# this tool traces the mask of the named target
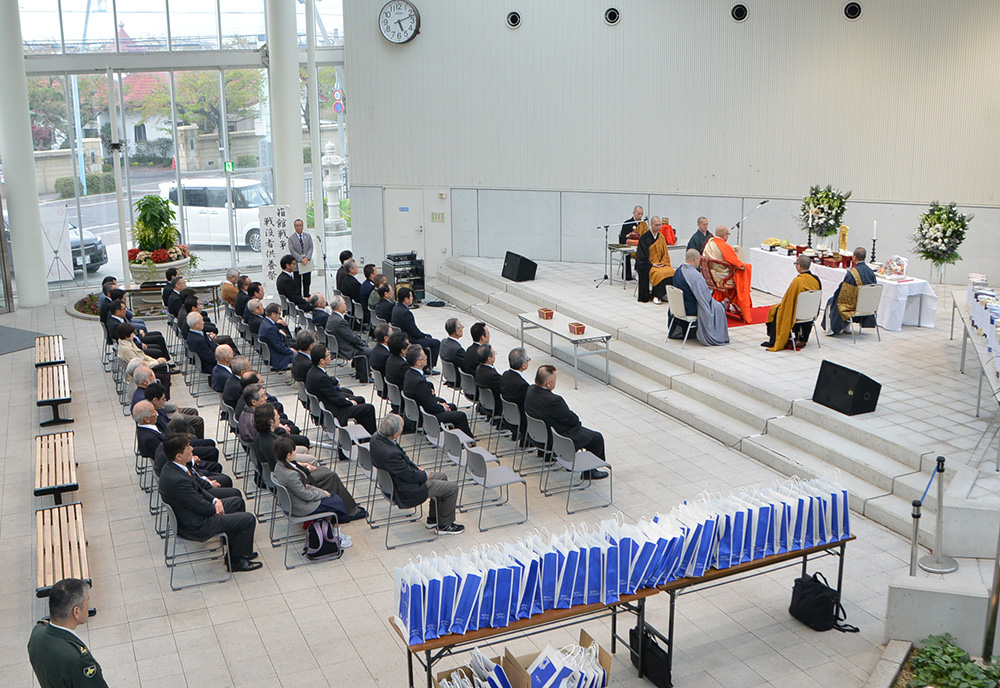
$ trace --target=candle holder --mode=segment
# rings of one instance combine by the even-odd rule
[[[811,249],[812,247],[812,241],[811,243],[812,236],[812,232],[811,225],[808,229],[807,243],[807,247]]]
[[[876,246],[877,238],[873,236],[872,245],[871,256],[869,262],[876,263]]]

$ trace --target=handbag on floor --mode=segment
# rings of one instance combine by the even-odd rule
[[[824,576],[818,571],[811,576],[805,576],[795,579],[789,613],[798,620],[817,631],[825,631],[833,629],[843,632],[859,632],[858,627],[842,623],[846,618],[846,613],[840,601],[839,593],[828,585]]]
[[[643,630],[642,636],[643,664],[641,668],[643,676],[659,688],[672,688],[672,684],[668,650],[661,647],[655,638],[650,632]],[[637,626],[629,630],[629,640],[631,661],[634,666],[639,668],[639,657],[636,650],[639,646],[639,627]]]

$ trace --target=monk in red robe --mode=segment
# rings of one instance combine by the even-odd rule
[[[743,261],[741,249],[730,246],[728,240],[730,233],[729,228],[723,225],[715,229],[715,236],[709,239],[705,244],[703,255],[710,260],[707,264],[714,284],[713,296],[717,300],[725,304],[747,323],[752,323],[752,311],[751,288],[752,265]]]

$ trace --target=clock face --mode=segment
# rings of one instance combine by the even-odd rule
[[[392,0],[383,7],[379,16],[379,28],[385,39],[393,43],[401,44],[409,41],[419,32],[420,22],[419,15],[414,5],[406,0]]]

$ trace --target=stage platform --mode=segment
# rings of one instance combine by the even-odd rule
[[[950,286],[935,285],[939,300],[935,329],[908,327],[899,332],[883,332],[879,343],[873,330],[864,330],[855,345],[849,336],[829,337],[816,330],[807,347],[799,352],[768,352],[759,344],[766,339],[763,323],[730,329],[731,345],[707,348],[696,342],[664,341],[667,305],[639,304],[633,296],[634,282],[595,285],[604,268],[596,264],[540,262],[535,281],[516,283],[501,278],[502,259],[451,258],[430,283],[429,292],[513,335],[517,330],[517,313],[546,306],[612,334],[611,385],[785,474],[806,477],[837,467],[856,500],[854,509],[903,534],[911,530],[910,501],[921,497],[937,455],[948,457],[948,481],[956,495],[992,502],[1000,485],[993,467],[997,441],[996,404],[985,404],[982,417],[976,418],[976,377],[958,373],[961,339],[949,340]],[[820,364],[825,359],[860,371],[884,385],[876,412],[849,418],[810,401]],[[581,361],[581,369],[603,379],[603,360]],[[754,291],[754,305],[776,304],[778,297]],[[556,357],[571,361],[571,348],[557,345]],[[927,509],[936,511],[936,499],[928,495]],[[528,341],[539,346],[543,343],[529,334]],[[931,529],[934,519],[924,519],[924,525]]]

